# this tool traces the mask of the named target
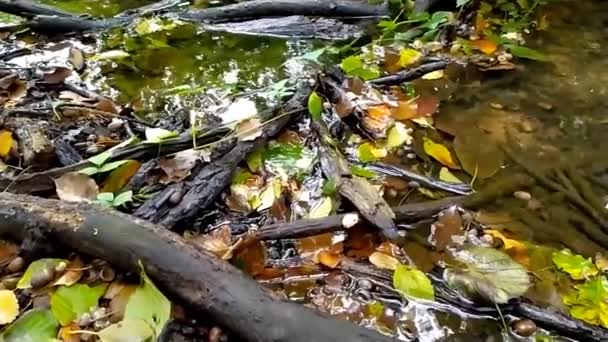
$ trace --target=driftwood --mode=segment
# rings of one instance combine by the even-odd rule
[[[143,264],[147,273],[164,292],[194,309],[210,315],[220,323],[247,341],[267,342],[350,341],[392,341],[392,339],[345,321],[330,319],[299,305],[279,300],[254,281],[229,264],[187,242],[177,235],[163,228],[115,211],[89,204],[73,204],[29,196],[4,193],[0,195],[0,234],[18,240],[23,240],[35,235],[44,237],[45,245],[51,241],[92,256],[106,260],[124,270],[137,271],[139,261]]]
[[[397,85],[399,84],[417,79],[426,74],[435,71],[444,69],[448,66],[451,61],[447,60],[440,60],[438,61],[431,61],[428,63],[423,64],[417,67],[405,70],[392,75],[386,76],[371,80],[369,82],[374,85],[379,86]]]

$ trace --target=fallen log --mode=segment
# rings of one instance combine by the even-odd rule
[[[139,261],[143,264],[146,272],[165,293],[195,310],[208,314],[246,341],[264,342],[355,341],[394,341],[378,333],[346,322],[328,318],[302,306],[280,300],[236,268],[187,242],[177,235],[164,228],[100,206],[89,204],[74,204],[24,195],[1,193],[0,198],[0,234],[17,240],[25,240],[34,235],[44,237],[44,244],[58,244],[107,261],[124,270],[137,271]]]

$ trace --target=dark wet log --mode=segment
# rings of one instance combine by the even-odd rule
[[[259,342],[274,341],[278,342],[341,341],[365,342],[393,340],[378,333],[346,322],[327,318],[305,307],[279,300],[267,290],[228,263],[196,247],[166,229],[115,211],[90,204],[72,204],[30,196],[2,193],[0,197],[0,234],[17,240],[23,240],[34,234],[43,237],[46,244],[59,244],[88,255],[108,261],[120,269],[137,272],[140,262],[144,265],[145,271],[164,293],[193,309],[208,315],[246,341]]]
[[[83,160],[81,156],[70,144],[66,139],[60,137],[54,140],[55,152],[57,158],[60,163],[64,166],[68,166],[73,165],[79,163]]]
[[[281,223],[264,226],[254,233],[255,237],[261,240],[271,240],[308,237],[319,234],[333,232],[341,230],[347,230],[360,221],[359,213],[337,214],[315,219],[306,219],[285,223]],[[449,197],[444,199],[420,203],[414,203],[391,208],[396,215],[395,222],[400,223],[406,223],[413,222],[432,217],[441,211],[455,205],[459,205],[464,201],[465,197]]]
[[[420,66],[402,71],[395,74],[371,80],[369,82],[374,85],[379,86],[397,85],[399,84],[417,79],[428,73],[439,70],[443,70],[450,64],[451,60],[442,60],[438,61],[434,61],[420,65]]]
[[[66,12],[53,7],[37,3],[32,1],[16,0],[0,0],[0,12],[4,12],[10,14],[27,18],[32,18],[38,15],[57,16],[64,16],[68,17],[73,15],[72,13]]]
[[[378,17],[387,16],[389,13],[387,6],[378,6],[368,5],[366,1],[322,0],[254,0],[231,5],[183,12],[178,15],[180,19],[204,22],[214,22],[237,21],[252,18],[282,17],[295,15],[325,17]]]
[[[269,138],[277,135],[290,120],[306,111],[305,104],[311,89],[303,84],[294,95],[281,107],[261,116],[267,122],[261,129],[261,136],[252,141],[240,141],[222,157],[204,166],[189,179],[185,181],[183,188],[185,192],[177,204],[170,202],[169,198],[179,189],[173,184],[156,195],[135,211],[136,216],[144,218],[152,222],[161,224],[170,229],[183,229],[188,226],[199,213],[207,208],[215,199],[231,182],[238,165],[250,152],[266,143]]]
[[[450,192],[459,195],[465,195],[471,193],[472,191],[471,187],[466,184],[461,184],[449,183],[438,180],[435,180],[407,170],[391,165],[383,163],[375,163],[371,164],[367,164],[365,167],[370,170],[387,175],[404,178],[410,181],[414,181],[418,183],[423,187]]]

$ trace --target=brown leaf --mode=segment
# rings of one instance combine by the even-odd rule
[[[116,105],[113,101],[106,97],[105,97],[100,100],[99,100],[95,106],[95,110],[96,109],[100,111],[109,113],[118,114],[120,113],[120,107]]]
[[[353,110],[354,110],[355,106],[343,93],[334,105],[334,108],[339,117],[342,118],[346,117],[352,114]]]
[[[451,246],[460,240],[458,237],[464,233],[463,221],[457,207],[453,206],[445,210],[440,213],[437,221],[431,227],[431,233],[429,237],[429,242],[434,246],[437,251],[444,251],[447,247]]]
[[[399,101],[397,107],[392,108],[392,113],[393,117],[397,120],[406,120],[414,118],[419,116],[418,111],[418,104],[414,101]]]
[[[166,177],[162,177],[161,183],[166,184],[182,181],[190,175],[192,170],[195,166],[200,157],[200,151],[196,151],[191,149],[189,150],[182,151],[176,154],[171,158],[164,157],[159,160],[159,165],[166,175]]]
[[[252,276],[262,273],[264,269],[266,264],[267,254],[266,249],[263,243],[259,241],[255,241],[251,243],[244,244],[244,247],[240,249],[234,253],[233,262],[247,273]]]
[[[71,75],[73,71],[69,68],[65,67],[56,67],[51,71],[47,73],[44,74],[42,81],[47,84],[59,84],[64,82]]]
[[[397,266],[401,264],[399,260],[387,254],[379,252],[373,252],[369,257],[369,261],[378,268],[392,270],[396,270]]]
[[[196,244],[204,249],[209,251],[219,257],[223,257],[230,250],[232,237],[231,232],[230,225],[225,224],[214,230],[209,234],[203,235],[199,235],[189,240]]]
[[[94,180],[84,174],[76,172],[69,172],[57,179],[55,179],[56,191],[60,200],[71,202],[89,202],[95,200],[99,192],[98,187]]]
[[[315,261],[327,267],[331,268],[335,268],[339,265],[342,260],[341,255],[337,253],[333,253],[329,251],[325,250],[323,250],[318,252],[315,256]]]
[[[66,271],[61,277],[54,282],[53,286],[57,286],[61,285],[70,286],[77,283],[81,278],[83,274],[84,265],[82,261],[79,257],[76,257],[72,260],[71,260],[67,266]]]
[[[69,100],[76,103],[80,104],[84,102],[89,101],[90,99],[79,94],[68,90],[65,90],[60,92],[59,97],[60,99],[65,100]]]
[[[110,301],[109,306],[112,313],[110,317],[111,322],[115,323],[121,321],[124,317],[126,306],[132,294],[134,293],[138,286],[134,285],[125,285]]]
[[[484,133],[478,129],[477,134],[474,130],[466,133],[458,135],[454,141],[454,149],[457,157],[464,170],[472,176],[483,179],[493,176],[502,166],[504,162],[504,154],[501,148]]]
[[[259,118],[251,118],[241,121],[236,127],[236,133],[240,141],[251,141],[256,139],[261,136],[263,132],[261,128],[263,124]]]
[[[362,95],[365,88],[365,83],[361,80],[358,78],[348,78],[345,82],[345,88],[357,95]]]
[[[374,136],[384,136],[388,128],[394,123],[392,115],[391,110],[386,104],[379,105],[371,106],[366,109],[366,114],[362,119],[362,124],[366,131]]]
[[[417,109],[417,116],[420,117],[425,116],[429,116],[433,114],[438,111],[440,101],[438,97],[434,95],[422,95],[416,99]]]
[[[139,169],[141,165],[139,161],[133,160],[127,160],[126,162],[117,168],[112,171],[105,180],[101,192],[110,192],[115,193],[123,189],[127,184],[132,177],[136,174]]]

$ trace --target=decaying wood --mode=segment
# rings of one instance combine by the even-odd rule
[[[54,146],[49,137],[48,122],[40,120],[33,120],[21,118],[16,118],[5,124],[13,130],[18,142],[20,155],[22,159],[22,165],[31,169],[46,169],[51,163],[54,156]]]
[[[246,341],[267,342],[351,341],[355,342],[388,341],[392,339],[348,322],[327,318],[305,307],[277,299],[253,280],[229,264],[187,242],[177,235],[160,226],[154,225],[121,213],[90,204],[75,204],[29,196],[4,193],[0,195],[0,234],[21,241],[35,232],[46,239],[80,252],[105,260],[122,269],[137,272],[139,261],[143,264],[146,272],[165,293],[194,309],[210,315],[220,324],[228,328]]]
[[[417,79],[428,73],[439,70],[443,70],[448,66],[451,61],[447,60],[441,60],[437,61],[433,61],[426,63],[414,68],[407,69],[392,75],[386,76],[371,80],[369,82],[374,85],[379,86],[397,85],[399,84]]]

